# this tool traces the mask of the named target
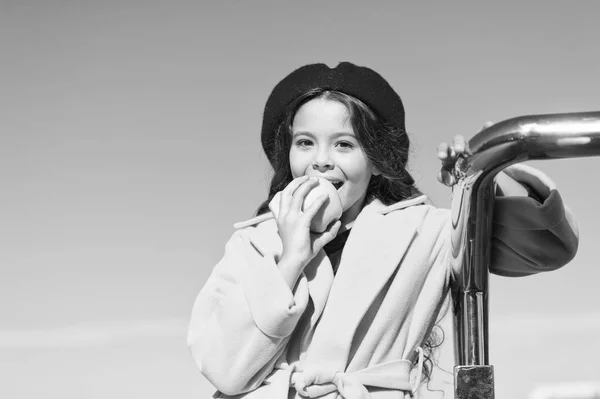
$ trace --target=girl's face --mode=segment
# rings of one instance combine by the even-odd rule
[[[365,154],[356,137],[350,122],[349,113],[345,105],[339,102],[322,98],[318,98],[309,101],[302,105],[295,114],[292,125],[292,142],[289,155],[291,171],[294,178],[304,175],[322,177],[331,181],[339,192],[344,212],[341,220],[344,225],[354,220],[362,208],[368,185],[372,175],[379,173]]]

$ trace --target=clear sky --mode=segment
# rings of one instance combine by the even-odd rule
[[[439,206],[449,206],[450,191],[436,182],[436,145],[460,133],[472,137],[486,121],[499,121],[520,115],[600,110],[599,2],[427,2],[375,1],[280,2],[35,1],[0,0],[0,398],[207,398],[213,390],[197,371],[185,345],[185,331],[193,300],[222,253],[233,223],[250,217],[265,195],[270,173],[259,143],[262,108],[273,85],[294,68],[307,63],[349,61],[374,68],[386,78],[404,99],[411,141],[410,168],[420,188]],[[496,368],[497,399],[524,397],[539,383],[599,380],[600,334],[600,270],[594,250],[599,238],[597,205],[599,158],[534,163],[556,181],[565,200],[579,218],[581,238],[579,254],[567,267],[552,273],[520,279],[491,278],[491,362]]]

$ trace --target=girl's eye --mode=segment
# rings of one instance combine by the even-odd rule
[[[312,142],[310,140],[304,139],[299,139],[301,140],[297,140],[296,145],[300,147],[306,147],[312,145]]]
[[[337,145],[338,146],[344,149],[349,149],[354,148],[354,145],[352,143],[344,141],[340,141],[342,142],[338,142]]]

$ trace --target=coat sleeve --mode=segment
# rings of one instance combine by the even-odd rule
[[[504,194],[496,197],[494,206],[493,225],[491,272],[503,276],[518,277],[556,269],[566,264],[575,257],[578,245],[578,228],[573,214],[563,203],[562,199],[553,182],[540,171],[522,164],[517,164],[504,170],[509,179],[525,188],[527,192],[526,196],[510,196],[510,184],[500,187],[498,191]]]
[[[240,230],[235,233],[226,245],[224,256],[214,269],[195,301],[188,333],[188,345],[197,364],[204,376],[221,392],[232,395],[250,391],[258,387],[270,373],[279,357],[283,354],[290,335],[294,329],[308,302],[308,287],[306,278],[302,275],[293,293],[283,279],[272,255],[262,253],[251,243],[246,231]]]

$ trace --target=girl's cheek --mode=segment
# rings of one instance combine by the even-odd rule
[[[293,165],[292,167],[291,165],[291,173],[293,178],[296,178],[304,175],[305,174],[303,169],[298,167],[297,165]]]
[[[309,159],[303,159],[302,157],[294,156],[295,157],[290,157],[290,166],[292,174],[294,178],[304,175],[311,164],[311,163]]]

